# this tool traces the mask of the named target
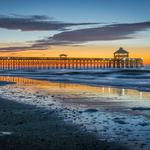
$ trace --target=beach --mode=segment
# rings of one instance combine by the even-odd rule
[[[0,135],[0,149],[5,150],[25,150],[29,149],[36,150],[49,150],[47,149],[57,150],[61,149],[68,150],[70,149],[75,150],[80,149],[78,150],[86,149],[84,150],[97,149],[122,149],[115,145],[116,144],[109,143],[106,141],[101,141],[96,138],[95,135],[90,134],[86,133],[82,133],[78,128],[67,124],[52,111],[44,111],[36,108],[32,106],[20,104],[4,99],[0,99],[1,106],[0,115],[1,120],[0,125],[1,130]]]
[[[100,86],[78,83],[54,81],[54,79],[51,81],[46,78],[47,74],[39,76],[39,74],[35,75],[28,73],[18,74],[18,78],[15,74],[1,76],[0,80],[2,84],[0,91],[1,103],[0,125],[1,129],[0,143],[1,149],[37,149],[71,149],[75,150],[86,149],[97,149],[120,150],[124,149],[149,150],[150,130],[150,101],[149,103],[150,96],[147,86],[145,91],[137,90],[140,87],[134,88],[122,88],[123,85],[119,86]],[[67,77],[73,81],[73,76],[71,75],[63,74],[59,79]],[[80,75],[80,79],[85,76]],[[141,83],[135,83],[141,85],[145,82]],[[57,79],[58,80],[58,76],[56,75]],[[142,77],[140,73],[140,78]],[[144,89],[143,85],[142,89]]]
[[[53,110],[43,110],[39,108],[29,105],[25,104],[21,104],[10,100],[0,98],[0,135],[0,149],[3,150],[61,150],[59,149],[66,150],[99,150],[97,149],[106,150],[115,150],[124,149],[122,146],[117,144],[99,140],[94,134],[83,132],[81,132],[80,128],[64,122],[61,117],[59,117],[57,113]]]

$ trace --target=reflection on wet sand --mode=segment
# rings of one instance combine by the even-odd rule
[[[70,83],[52,82],[48,81],[31,79],[27,78],[20,77],[0,76],[0,81],[5,81],[14,82],[18,85],[31,86],[31,85],[34,86],[46,89],[46,91],[50,91],[54,89],[59,91],[63,90],[63,92],[70,93],[81,93],[81,92],[91,93],[95,94],[96,98],[98,96],[109,97],[113,98],[113,97],[121,99],[129,100],[150,100],[150,92],[143,92],[136,90],[130,89],[118,88],[103,86],[97,87],[86,85],[76,84]]]
[[[7,81],[16,82],[16,84],[12,84],[0,87],[0,94],[2,98],[21,103],[35,106],[36,108],[44,110],[51,110],[55,112],[67,122],[80,126],[83,132],[90,132],[96,134],[100,139],[112,142],[120,143],[130,148],[134,147],[137,150],[149,150],[150,144],[149,145],[150,133],[150,108],[150,92],[140,92],[136,90],[115,88],[109,87],[96,87],[85,85],[54,82],[39,80],[35,80],[19,77],[0,76],[0,81]]]

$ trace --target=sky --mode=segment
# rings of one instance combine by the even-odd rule
[[[146,64],[150,64],[150,8],[149,10],[150,0],[25,0],[0,0],[0,56],[34,56],[57,57],[59,54],[64,53],[71,57],[113,57],[113,52],[122,47],[130,52],[130,57],[143,57]]]

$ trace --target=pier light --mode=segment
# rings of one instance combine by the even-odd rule
[[[103,94],[105,92],[105,88],[103,86],[102,90]]]
[[[140,92],[140,99],[143,99],[143,94],[144,93]]]
[[[126,95],[125,94],[125,89],[123,87],[122,92],[122,96]]]

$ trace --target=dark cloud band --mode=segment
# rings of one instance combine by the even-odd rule
[[[0,15],[0,28],[2,28],[12,30],[30,31],[42,31],[59,30],[65,30],[69,27],[76,26],[85,25],[89,25],[96,24],[98,23],[66,23],[52,20],[52,19],[46,16],[40,15],[25,16],[21,16],[17,15],[9,16]]]
[[[115,40],[126,39],[133,38],[133,36],[131,36],[137,32],[145,30],[150,28],[150,22],[142,22],[140,23],[122,24],[117,24],[107,25],[102,27],[94,28],[83,29],[71,31],[62,32],[53,36],[53,40],[64,41],[79,42],[96,41],[102,41]]]

